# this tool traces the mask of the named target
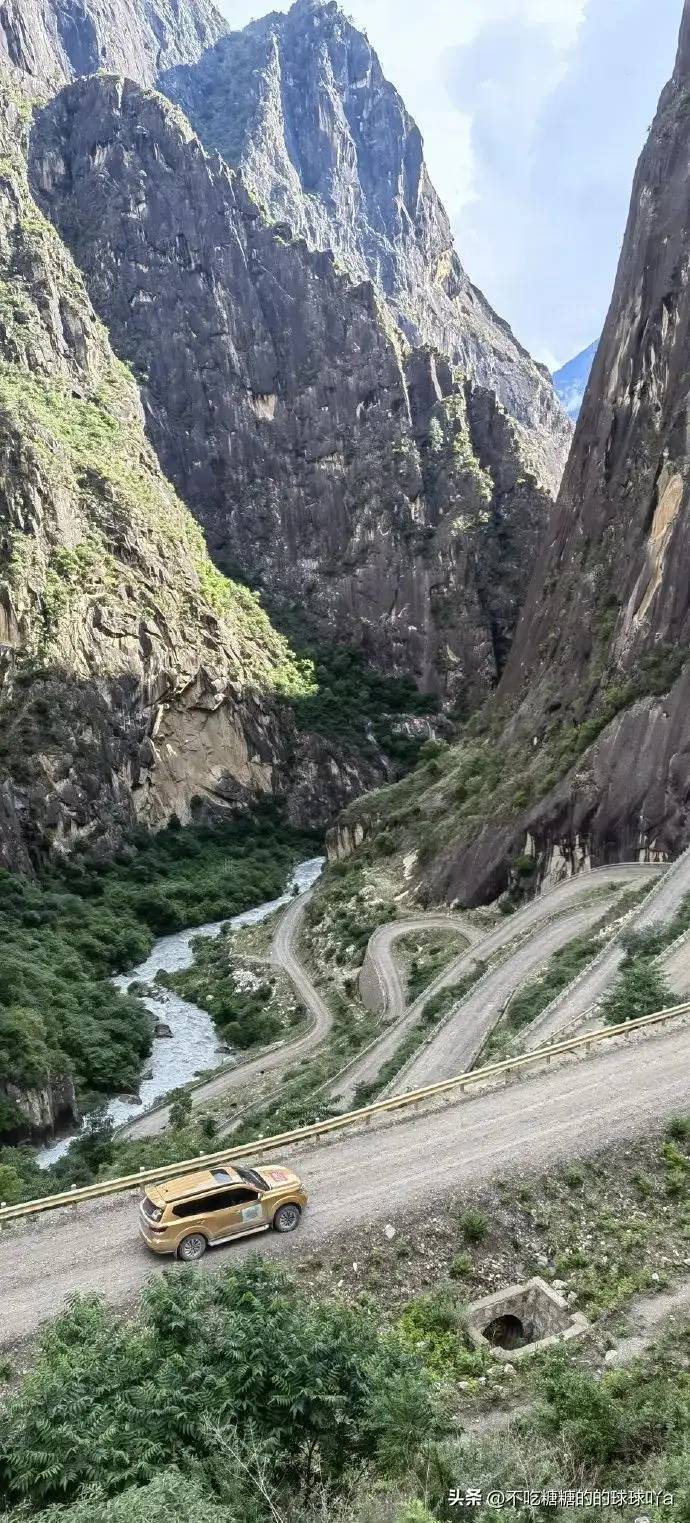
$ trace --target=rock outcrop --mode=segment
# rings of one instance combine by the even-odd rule
[[[563,699],[579,691],[597,662],[626,673],[636,667],[642,654],[668,644],[687,648],[690,631],[690,515],[688,511],[688,453],[690,346],[690,301],[687,281],[690,234],[690,19],[686,3],[679,52],[673,77],[664,91],[634,178],[630,211],[611,304],[587,388],[550,535],[534,577],[503,683],[503,694],[511,699],[527,687],[530,707],[538,710],[556,694]]]
[[[563,413],[546,370],[536,365],[466,274],[455,251],[448,218],[426,169],[421,133],[394,87],[385,79],[377,56],[364,34],[354,27],[333,0],[299,0],[285,15],[275,13],[223,38],[196,63],[161,72],[158,86],[182,107],[207,147],[218,149],[230,163],[241,167],[248,185],[273,214],[313,248],[332,248],[355,279],[372,279],[411,345],[431,345],[460,366],[465,376],[491,391],[522,427],[534,470],[553,493],[558,487],[571,437],[571,425]]]
[[[0,115],[0,864],[27,867],[49,849],[66,851],[77,839],[106,854],[135,821],[158,827],[174,816],[187,821],[192,811],[241,804],[263,794],[286,797],[291,814],[311,824],[322,820],[379,771],[298,734],[291,705],[309,683],[252,593],[227,581],[210,563],[199,527],[163,475],[146,435],[139,396],[132,376],[115,357],[71,257],[30,196],[22,147],[28,116],[25,102],[3,87]],[[307,759],[315,785],[307,798],[301,781]],[[299,803],[290,804],[291,780],[298,779]]]
[[[690,841],[690,727],[688,661],[690,647],[690,6],[686,0],[675,69],[665,90],[636,171],[629,216],[610,309],[588,385],[549,540],[535,574],[500,689],[504,704],[518,704],[516,726],[542,738],[551,725],[603,727],[577,768],[531,815],[528,827],[547,852],[552,842],[586,840],[594,861],[652,850],[672,857]]]
[[[146,84],[153,84],[161,70],[193,61],[226,30],[226,24],[210,0],[112,0],[4,0],[0,8],[0,63],[19,69],[41,92],[58,86],[76,76],[93,73],[102,68],[115,70]]]
[[[9,1082],[0,1083],[0,1111],[4,1110],[8,1119],[6,1123],[0,1125],[4,1145],[10,1145],[16,1141],[41,1140],[54,1135],[58,1127],[66,1128],[79,1122],[80,1118],[73,1079],[69,1074],[47,1076],[41,1084],[26,1088]]]
[[[71,85],[38,115],[31,142],[32,182],[36,196],[70,248],[119,354],[130,362],[140,382],[148,432],[163,466],[202,523],[216,564],[249,580],[279,608],[306,610],[322,637],[361,646],[373,662],[392,674],[408,674],[447,702],[474,702],[495,684],[509,647],[530,568],[551,502],[532,474],[524,433],[488,390],[464,379],[430,348],[408,351],[370,280],[353,283],[328,252],[315,252],[282,225],[268,225],[240,176],[202,148],[178,109],[120,79],[100,76]]]

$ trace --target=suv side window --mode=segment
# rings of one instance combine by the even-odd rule
[[[173,1216],[177,1218],[194,1216],[226,1209],[236,1205],[256,1202],[259,1197],[257,1191],[245,1186],[238,1186],[223,1191],[219,1191],[209,1196],[196,1198],[185,1202],[181,1202],[173,1208]]]
[[[222,1189],[221,1195],[213,1197],[213,1208],[218,1209],[219,1204],[225,1212],[229,1206],[245,1206],[248,1202],[259,1199],[259,1190],[248,1188],[248,1185],[233,1185],[233,1189]]]
[[[185,1218],[208,1212],[214,1209],[218,1198],[213,1196],[198,1197],[179,1203],[172,1208],[172,1215],[176,1218]]]

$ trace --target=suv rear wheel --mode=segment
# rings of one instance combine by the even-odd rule
[[[276,1212],[273,1219],[273,1225],[275,1230],[281,1233],[286,1233],[295,1230],[299,1224],[301,1213],[300,1206],[291,1202],[280,1207]]]
[[[194,1262],[200,1259],[206,1251],[208,1244],[204,1235],[200,1233],[193,1233],[183,1238],[180,1242],[177,1249],[177,1258],[185,1262]]]

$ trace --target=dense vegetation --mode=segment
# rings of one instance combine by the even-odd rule
[[[368,664],[363,653],[358,649],[306,641],[291,627],[290,638],[305,664],[304,693],[292,699],[299,727],[303,730],[326,735],[344,744],[369,749],[374,742],[394,762],[405,768],[414,764],[426,736],[405,733],[404,719],[416,716],[434,715],[439,705],[433,695],[420,693],[411,677],[387,677]]]
[[[437,1427],[432,1385],[419,1358],[398,1338],[382,1331],[373,1309],[307,1302],[280,1272],[257,1261],[221,1276],[169,1274],[149,1282],[138,1318],[123,1323],[92,1298],[80,1301],[47,1331],[37,1363],[5,1410],[0,1441],[0,1494],[15,1502],[28,1501],[31,1515],[48,1504],[88,1500],[93,1520],[106,1498],[161,1482],[173,1458],[178,1472],[167,1479],[174,1492],[180,1477],[220,1510],[219,1518],[245,1523],[281,1516],[283,1504],[298,1518],[317,1493],[338,1495],[351,1475],[370,1461],[391,1477],[403,1475],[428,1446]]]
[[[120,995],[107,981],[109,974],[125,971],[146,955],[157,936],[236,913],[281,893],[293,862],[315,850],[314,839],[283,827],[269,808],[254,815],[213,829],[169,829],[156,837],[143,835],[129,844],[109,866],[74,857],[35,881],[0,871],[0,1089],[9,1082],[23,1088],[41,1087],[50,1075],[72,1074],[84,1102],[134,1085],[151,1039],[151,1019],[139,1001]],[[4,1099],[0,1113],[0,1136],[12,1137],[20,1132],[20,1118],[12,1101]]]
[[[267,968],[260,971],[239,967],[233,954],[232,940],[223,935],[215,940],[199,940],[194,949],[195,955],[192,967],[170,974],[161,974],[157,981],[174,990],[183,998],[208,1011],[227,1043],[240,1051],[259,1045],[263,1046],[289,1035],[299,1023],[303,1012],[292,999],[286,999],[281,981]]]
[[[450,1288],[420,1295],[388,1321],[365,1296],[354,1305],[308,1296],[281,1272],[256,1259],[216,1277],[185,1271],[151,1279],[136,1317],[121,1320],[94,1298],[80,1299],[44,1333],[35,1364],[6,1395],[0,1426],[0,1489],[9,1523],[166,1523],[172,1516],[206,1523],[390,1523],[428,1523],[457,1516],[450,1496],[476,1486],[485,1493],[473,1516],[496,1516],[486,1501],[488,1490],[649,1489],[662,1494],[659,1505],[644,1504],[649,1519],[690,1519],[690,1326],[686,1326],[628,1367],[599,1375],[561,1348],[533,1364],[528,1376],[529,1408],[507,1431],[466,1434],[449,1416],[457,1383],[488,1360],[467,1345],[462,1306]],[[573,1513],[555,1503],[522,1508],[523,1518],[564,1520]],[[610,1514],[585,1503],[577,1515],[587,1523]],[[672,1511],[663,1493],[675,1495]]]

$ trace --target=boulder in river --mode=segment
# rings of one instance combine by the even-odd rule
[[[161,1020],[156,1021],[153,1034],[155,1038],[172,1038],[173,1034],[171,1027],[165,1022]]]

